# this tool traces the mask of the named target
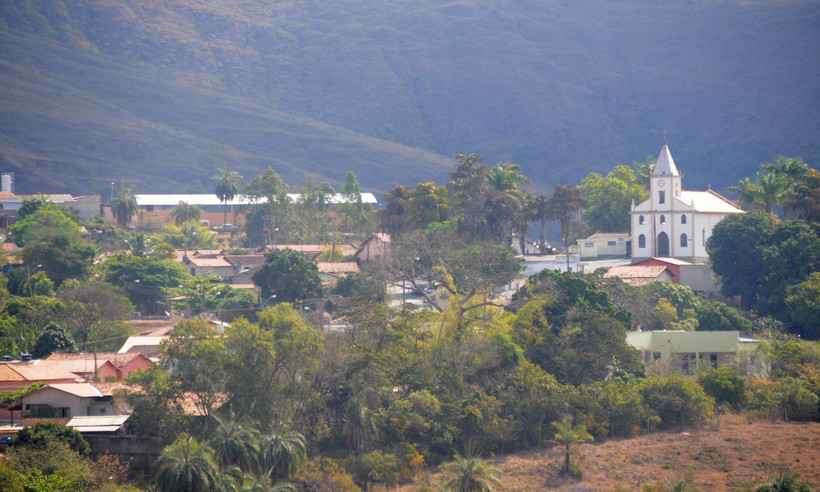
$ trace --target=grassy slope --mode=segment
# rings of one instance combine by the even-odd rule
[[[215,165],[234,161],[249,174],[264,163],[273,163],[295,180],[312,173],[335,180],[347,166],[360,170],[366,184],[383,188],[393,182],[442,175],[443,156],[464,150],[479,151],[491,160],[515,159],[543,184],[574,180],[590,169],[604,169],[616,161],[638,159],[655,152],[665,133],[691,185],[726,186],[778,152],[820,161],[820,76],[816,59],[820,5],[810,1],[655,2],[648,0],[579,1],[495,0],[335,0],[242,0],[145,2],[133,0],[13,1],[0,4],[0,57],[4,70],[2,83],[20,87],[0,100],[0,162],[16,163],[19,169],[33,165],[57,186],[62,178],[51,168],[72,167],[81,176],[98,176],[101,182],[121,174],[138,179],[146,172],[193,188],[204,184]],[[62,109],[44,115],[43,105]]]
[[[651,434],[630,439],[612,440],[597,444],[585,444],[578,447],[577,454],[584,476],[582,482],[564,481],[556,477],[563,459],[562,450],[555,448],[549,450],[515,454],[494,460],[494,464],[502,471],[504,490],[508,492],[554,489],[567,490],[638,490],[644,484],[668,486],[680,480],[692,480],[699,490],[746,490],[774,475],[784,466],[796,471],[815,488],[820,484],[820,423],[795,424],[760,422],[749,424],[737,417],[723,417],[719,429],[707,429],[685,432]],[[399,490],[408,492],[418,487],[405,485]]]

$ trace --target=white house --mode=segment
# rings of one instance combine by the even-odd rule
[[[667,145],[663,145],[651,173],[649,199],[637,205],[633,205],[631,211],[631,222],[632,256],[635,260],[653,257],[671,257],[695,259],[707,259],[706,243],[716,224],[728,216],[744,212],[736,204],[712,190],[702,191],[684,191],[681,176]]]
[[[610,233],[598,232],[586,238],[582,238],[577,241],[578,252],[582,260],[611,257],[627,257],[627,243],[630,238],[630,234],[626,232],[618,233]]]

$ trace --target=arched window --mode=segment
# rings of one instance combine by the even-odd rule
[[[685,234],[681,234],[680,239],[680,245],[683,249],[684,248],[688,247],[688,239],[687,234],[683,233]]]
[[[639,215],[638,221],[639,223],[639,225],[643,225],[645,220],[644,216],[643,215]]]
[[[665,215],[660,215],[660,223],[662,224],[666,223],[666,220]]]
[[[646,248],[646,239],[645,235],[641,234],[638,239],[638,247],[641,248]]]
[[[687,224],[687,217],[685,214],[681,216],[681,224]]]

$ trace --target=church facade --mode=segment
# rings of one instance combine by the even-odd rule
[[[698,262],[708,259],[706,245],[715,225],[728,216],[744,212],[735,203],[712,190],[702,191],[685,191],[682,186],[682,178],[667,145],[663,145],[651,173],[650,180],[650,196],[648,200],[631,207],[631,243],[632,259],[639,260],[654,257],[668,257],[684,259]]]

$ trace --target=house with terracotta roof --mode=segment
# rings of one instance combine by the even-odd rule
[[[687,191],[682,188],[682,175],[675,162],[667,145],[663,145],[652,169],[650,179],[650,198],[637,205],[631,204],[631,246],[632,258],[636,260],[654,257],[666,257],[690,259],[701,262],[709,257],[705,247],[715,226],[726,217],[744,212],[735,203],[710,189],[705,191]]]
[[[42,361],[34,360],[36,361],[17,361],[0,363],[0,391],[8,391],[26,388],[36,383],[46,384],[59,383],[69,383],[82,382],[82,377],[64,368],[51,366],[47,364],[41,364]]]
[[[638,287],[654,282],[663,281],[671,282],[674,281],[674,277],[668,266],[662,265],[647,265],[638,264],[634,265],[615,266],[609,269],[604,275],[605,278],[618,278],[630,285]]]
[[[48,358],[41,362],[65,369],[86,378],[101,381],[121,381],[127,378],[133,372],[150,369],[154,364],[149,358],[139,352],[123,353],[108,352],[98,353],[81,352],[79,353],[53,353]]]

